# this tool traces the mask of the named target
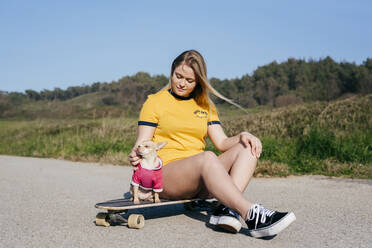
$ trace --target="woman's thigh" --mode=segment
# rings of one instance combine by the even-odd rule
[[[205,153],[201,153],[196,155],[183,159],[171,162],[162,167],[163,181],[163,192],[159,193],[161,198],[170,199],[184,199],[191,198],[196,196],[203,186],[201,175],[201,166],[200,166],[204,159]]]

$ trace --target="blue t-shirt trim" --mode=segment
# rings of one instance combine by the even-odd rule
[[[143,121],[138,121],[138,125],[144,125],[149,126],[156,127],[159,125],[156,123],[149,122]]]
[[[221,124],[220,121],[211,121],[207,123],[209,124],[207,125]]]
[[[187,97],[180,96],[176,94],[170,89],[168,89],[168,92],[174,97],[181,100],[189,100],[193,98],[194,96],[194,91]]]

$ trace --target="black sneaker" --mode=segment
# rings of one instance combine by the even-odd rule
[[[248,233],[253,237],[259,238],[273,236],[277,234],[283,230],[296,220],[294,213],[290,212],[291,213],[285,212],[279,212],[267,209],[260,205],[254,203],[249,210],[246,222],[248,229]]]
[[[221,204],[213,213],[210,218],[209,223],[213,225],[215,225],[226,230],[230,232],[235,233],[239,232],[241,228],[240,215],[233,210]]]

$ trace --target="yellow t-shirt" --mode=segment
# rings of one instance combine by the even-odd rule
[[[210,115],[208,109],[200,107],[192,97],[181,97],[168,90],[163,90],[153,94],[149,95],[142,107],[138,123],[138,125],[146,125],[156,127],[153,139],[154,142],[161,142],[166,141],[167,145],[157,152],[163,161],[164,165],[172,161],[195,155],[204,151],[206,145],[205,140],[207,133],[207,126],[214,124],[221,124],[216,109],[213,107]]]

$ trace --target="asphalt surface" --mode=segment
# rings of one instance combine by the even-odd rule
[[[94,224],[95,215],[100,211],[94,207],[95,203],[122,197],[129,187],[132,170],[128,167],[72,162],[59,160],[4,156],[0,156],[0,247],[226,247],[372,247],[372,180],[359,180],[332,178],[320,176],[310,176],[262,179],[254,178],[245,193],[246,197],[253,202],[258,202],[269,208],[284,211],[289,210],[295,213],[297,220],[283,232],[270,240],[256,239],[246,235],[245,228],[238,234],[227,233],[207,225],[208,216],[206,212],[187,211],[180,205],[153,208],[140,211],[131,211],[145,214],[146,226],[139,230],[130,229],[125,226],[99,227]]]

